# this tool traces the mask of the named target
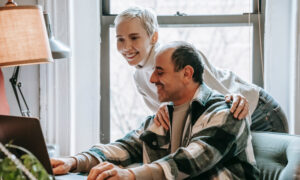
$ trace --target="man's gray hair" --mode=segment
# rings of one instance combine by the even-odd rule
[[[117,26],[122,20],[138,18],[149,36],[150,37],[156,32],[158,31],[158,26],[157,17],[156,13],[152,10],[147,8],[137,7],[131,7],[118,14],[116,17],[114,21],[114,24]]]

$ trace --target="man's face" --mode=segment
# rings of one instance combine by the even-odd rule
[[[172,47],[161,52],[156,56],[156,60],[155,69],[151,76],[150,81],[150,82],[155,84],[157,88],[158,97],[160,102],[165,102],[172,101],[176,106],[176,102],[181,99],[183,93],[184,87],[184,81],[183,83],[184,74],[182,70],[181,70],[177,72],[174,71],[174,65],[171,59],[172,53],[175,51]]]
[[[137,18],[133,18],[135,19],[127,19],[121,20],[121,22],[116,26],[117,48],[120,54],[122,54],[129,64],[130,65],[136,65],[140,62],[148,57],[150,53],[152,45],[151,43],[151,39],[142,25],[139,19]]]

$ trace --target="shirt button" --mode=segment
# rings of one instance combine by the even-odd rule
[[[157,144],[156,140],[155,142],[154,140],[152,143],[153,146],[156,146]]]

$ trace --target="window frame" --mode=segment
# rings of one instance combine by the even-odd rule
[[[211,26],[211,27],[220,25],[231,26],[238,26],[249,25],[249,22],[253,27],[252,68],[252,83],[262,87],[264,86],[263,71],[263,57],[260,52],[264,52],[264,35],[265,9],[265,0],[253,0],[253,12],[249,14],[249,13],[234,15],[209,15],[175,16],[158,15],[158,22],[160,26],[188,26],[192,25]],[[116,15],[110,14],[110,0],[102,0],[100,11],[101,37],[101,45],[100,52],[101,56],[100,63],[100,93],[101,97],[100,104],[100,142],[105,144],[110,142],[110,71],[110,41],[109,37],[110,37],[109,31],[113,24]]]

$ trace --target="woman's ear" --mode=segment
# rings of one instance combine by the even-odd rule
[[[152,35],[151,41],[151,44],[155,44],[158,40],[158,32],[157,31],[153,33],[155,34]]]

